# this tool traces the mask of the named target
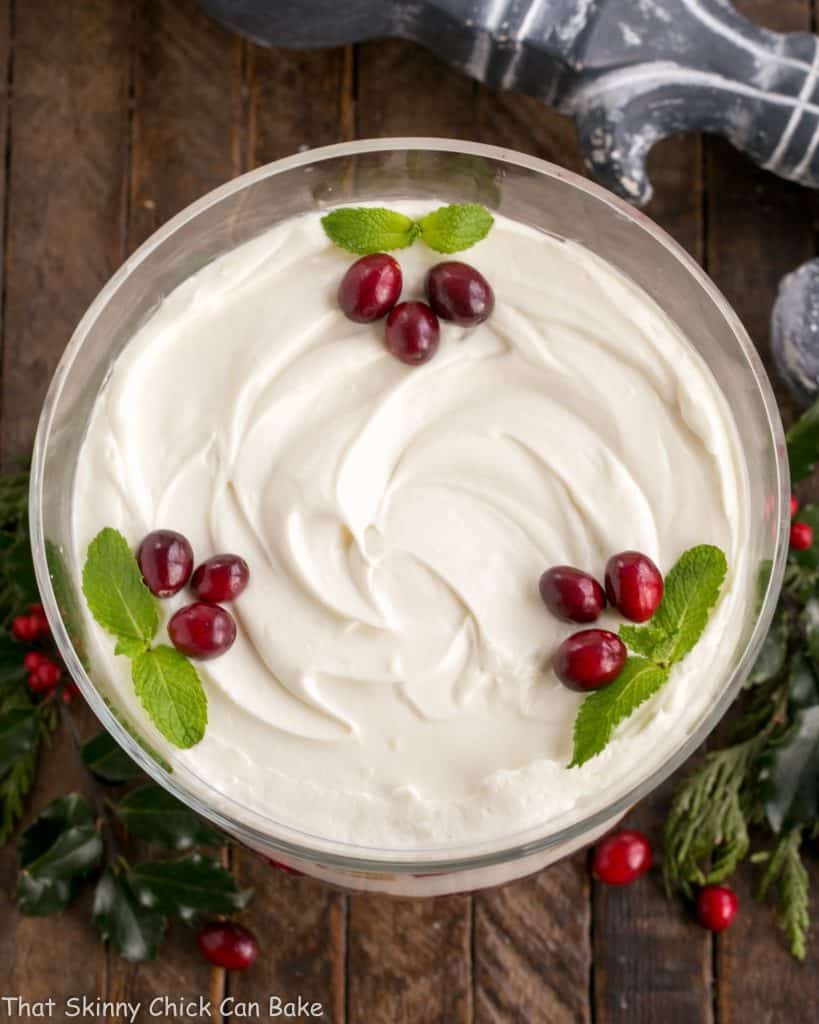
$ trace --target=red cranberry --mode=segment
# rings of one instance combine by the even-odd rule
[[[226,652],[232,645],[236,636],[236,626],[233,617],[224,609],[217,605],[203,602],[198,602],[181,608],[173,615],[168,624],[168,632],[173,645],[184,654],[191,658],[205,660],[212,659]]]
[[[792,518],[798,513],[800,505],[798,500],[795,495],[792,494],[790,498],[790,514]]]
[[[30,642],[37,639],[40,634],[41,623],[38,617],[33,615],[22,615],[14,618],[12,622],[11,631],[14,637],[18,640],[26,642]]]
[[[812,528],[809,524],[802,522],[792,522],[790,529],[790,547],[799,551],[808,550],[813,544],[814,537]]]
[[[554,661],[554,668],[558,677],[568,688],[580,692],[596,690],[613,681],[622,670],[627,654],[626,647],[617,635],[609,631],[597,629],[581,630],[567,638],[558,648]]]
[[[201,952],[211,964],[230,970],[241,971],[248,969],[256,960],[258,953],[257,940],[251,931],[233,922],[214,921],[203,926],[198,933],[198,942]]]
[[[631,883],[646,873],[651,867],[653,856],[650,843],[644,834],[635,830],[624,830],[608,836],[595,848],[592,866],[593,875],[600,881],[612,885],[623,885]]]
[[[605,583],[608,600],[627,618],[635,622],[643,622],[651,618],[660,603],[663,593],[663,578],[655,563],[644,554],[634,551],[624,551],[610,558],[606,566]]]
[[[221,554],[209,558],[194,571],[191,581],[191,588],[199,600],[216,603],[231,601],[243,592],[249,581],[249,568],[245,560],[234,554]]]
[[[30,672],[35,671],[43,662],[47,660],[44,655],[36,651],[30,651],[25,654],[23,662],[24,667]]]
[[[452,321],[461,326],[474,326],[486,320],[494,309],[494,296],[492,288],[482,274],[472,266],[459,261],[445,261],[431,268],[426,279],[426,294],[433,311],[442,319]]]
[[[29,672],[28,683],[30,689],[34,692],[44,692],[53,689],[59,682],[62,675],[62,671],[59,665],[44,656],[39,664]]]
[[[354,322],[367,323],[380,319],[390,311],[398,300],[402,287],[402,272],[399,264],[393,257],[385,253],[375,253],[363,257],[352,264],[345,274],[338,289],[338,302],[345,315]]]
[[[730,887],[722,885],[707,885],[699,891],[697,899],[697,916],[700,923],[704,928],[716,932],[724,931],[731,923],[739,910],[739,902],[737,896]]]
[[[605,606],[606,598],[603,589],[595,579],[588,574],[570,566],[556,566],[544,572],[540,578],[539,585],[540,594],[545,605],[553,614],[563,619],[579,623],[595,622]]]
[[[423,364],[433,357],[438,349],[440,332],[438,320],[432,310],[424,302],[412,301],[398,304],[389,315],[386,325],[386,346],[396,358],[409,365],[415,366]]]
[[[62,700],[64,704],[69,705],[71,704],[74,698],[80,695],[80,690],[76,683],[72,679],[63,687],[62,694]]]
[[[159,597],[169,597],[179,592],[185,585],[190,577],[193,567],[193,552],[190,544],[184,536],[172,530],[156,530],[146,536],[139,547],[137,558],[144,580],[153,594]]]
[[[260,854],[261,858],[269,865],[286,874],[296,877],[304,877],[303,873],[281,862]]]

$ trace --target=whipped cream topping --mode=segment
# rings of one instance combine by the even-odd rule
[[[113,656],[113,641],[86,615],[93,674],[108,680],[121,706],[155,747],[224,806],[332,840],[406,850],[493,840],[530,828],[557,829],[604,805],[654,770],[697,724],[722,688],[747,596],[745,466],[729,408],[708,369],[681,333],[644,292],[586,249],[499,217],[487,239],[459,256],[482,271],[496,291],[496,310],[485,324],[471,330],[444,323],[438,356],[421,368],[408,368],[386,353],[382,325],[351,324],[336,306],[336,289],[352,257],[331,245],[315,213],[288,221],[204,268],[169,295],[119,356],[96,403],[77,468],[74,502],[74,563],[79,574],[89,541],[104,525],[120,529],[134,546],[153,528],[174,528],[189,537],[198,560],[232,551],[249,561],[252,583],[233,605],[239,637],[227,655],[198,665],[210,701],[207,735],[193,750],[177,751],[155,732],[134,694],[127,659]],[[707,542],[724,548],[730,577],[702,640],[660,693],[620,727],[606,751],[580,769],[569,769],[573,720],[582,697],[561,686],[550,667],[551,653],[574,628],[549,615],[538,596],[538,575],[552,564],[569,563],[601,576],[608,556],[627,547],[644,551],[666,572],[686,547]],[[404,271],[403,299],[422,297],[424,273],[442,257],[420,243],[396,254]],[[165,620],[191,598],[184,593],[160,605]],[[418,215],[436,204],[405,202],[400,209]],[[621,620],[609,610],[597,624],[616,630]]]

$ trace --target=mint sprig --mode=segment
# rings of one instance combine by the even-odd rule
[[[443,253],[453,253],[470,247],[485,238],[493,223],[493,217],[486,208],[479,204],[451,204],[433,211],[416,221],[401,213],[380,207],[339,208],[322,217],[322,224],[326,234],[334,244],[358,255],[394,250],[409,247],[419,236],[430,248]]]
[[[643,703],[659,691],[669,678],[671,666],[684,658],[694,647],[704,631],[710,611],[717,602],[727,570],[725,555],[713,545],[701,545],[690,549],[683,554],[665,578],[663,598],[650,623],[643,626],[626,625],[620,628],[620,636],[636,654],[628,658],[620,675],[608,686],[587,696],[575,719],[573,756],[569,767],[581,766],[604,749],[618,724],[627,718]]]
[[[141,653],[132,661],[132,676],[137,694],[143,706],[160,732],[179,748],[186,749],[195,745],[203,738],[207,722],[207,701],[201,681],[191,662],[177,650],[166,645],[161,645],[151,650]]]
[[[634,651],[667,668],[684,658],[697,642],[705,627],[711,608],[716,604],[727,570],[725,555],[719,548],[709,545],[700,545],[686,551],[665,578],[663,599],[649,624],[642,626],[623,625],[620,630],[621,639]]]
[[[202,740],[207,723],[207,698],[200,678],[191,661],[167,644],[150,649],[159,625],[157,603],[145,584],[134,556],[125,537],[113,528],[104,528],[90,543],[83,573],[83,591],[90,610],[96,621],[118,641],[114,652],[132,658],[132,675],[137,695],[150,719],[163,736],[176,746],[185,750]]]

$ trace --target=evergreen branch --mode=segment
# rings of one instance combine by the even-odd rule
[[[34,784],[38,753],[38,744],[16,762],[0,783],[0,848],[9,840],[17,823],[22,815],[25,805],[25,800]]]
[[[792,955],[803,961],[806,954],[806,941],[810,925],[809,910],[809,878],[801,856],[802,828],[796,828],[782,835],[777,842],[759,886],[758,898],[763,899],[772,884],[778,883],[779,912],[779,923],[787,938]]]
[[[674,796],[665,829],[664,877],[668,890],[676,884],[689,896],[692,886],[718,882],[726,878],[746,856],[749,848],[747,795],[744,789],[754,763],[764,745],[765,736],[757,736],[733,746],[708,754],[700,767],[682,783]]]

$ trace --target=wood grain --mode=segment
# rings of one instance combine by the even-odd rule
[[[307,148],[325,145],[351,138],[353,133],[353,51],[351,47],[305,52],[270,49],[250,44],[248,55],[249,130],[248,141],[249,166],[254,167]]]
[[[454,896],[428,900],[401,900],[367,894],[350,896],[348,999],[348,1024],[389,1024],[420,1021],[444,1024],[467,1024],[472,1018],[472,1002],[470,956],[470,897]]]
[[[125,134],[127,123],[127,93],[128,9],[102,0],[69,0],[56,6],[44,0],[15,4],[14,23],[4,40],[13,39],[13,101],[10,118],[11,151],[5,257],[5,312],[2,375],[2,450],[4,458],[29,452],[43,395],[53,369],[80,315],[119,262],[122,241]],[[20,994],[32,1000],[102,992],[106,986],[105,953],[90,922],[89,895],[50,924],[18,915],[10,903],[16,875],[16,843],[0,852],[0,958],[3,993]],[[43,760],[26,824],[54,797],[83,788],[84,778],[69,736],[62,731]],[[89,711],[78,710],[80,730],[86,735],[96,729]]]
[[[581,1024],[590,1020],[589,981],[591,962],[589,939],[589,883],[585,855],[581,853],[528,879],[475,895],[474,963],[475,981],[475,1021],[479,1024]]]
[[[9,118],[12,64],[12,23],[11,0],[0,0],[0,152],[2,156],[0,163],[0,344],[2,343],[3,321],[4,312],[2,298],[3,292],[7,194],[6,169],[6,155],[10,151]]]
[[[721,141],[707,140],[707,178],[708,270],[742,319],[768,367],[787,416],[791,411],[784,392],[771,369],[768,347],[769,318],[780,277],[815,254],[814,221],[817,205],[817,194],[785,182],[754,167]],[[751,1020],[765,1024],[812,1022],[819,1018],[819,992],[812,982],[819,970],[819,949],[814,938],[806,963],[801,966],[789,957],[775,929],[772,907],[754,902],[750,887],[759,873],[747,866],[736,879],[742,907],[736,926],[717,939],[717,1013],[720,1024],[735,1024]],[[737,6],[748,16],[781,32],[811,29],[810,0],[742,0]],[[810,871],[814,895],[819,885],[819,868],[814,861]]]

